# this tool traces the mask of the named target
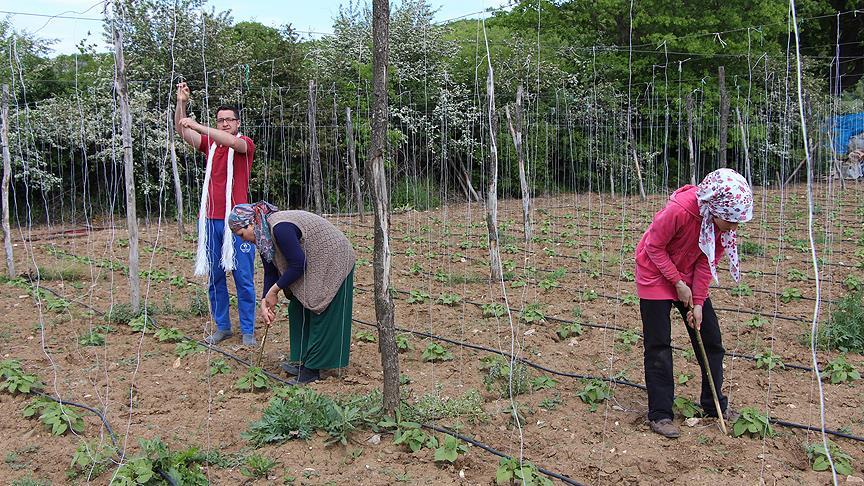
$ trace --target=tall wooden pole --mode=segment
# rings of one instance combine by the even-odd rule
[[[323,214],[323,189],[321,164],[318,144],[316,115],[317,111],[317,102],[316,85],[315,80],[309,79],[309,86],[308,111],[309,138],[310,150],[310,161],[312,180],[315,212],[319,214]]]
[[[644,201],[647,197],[645,192],[637,148],[637,145],[632,126],[632,117],[628,108],[628,119],[627,123],[628,131],[628,139],[636,171],[637,179],[639,185],[640,197]]]
[[[115,24],[113,30],[115,50],[115,86],[118,94],[121,122],[126,198],[126,210],[129,246],[129,260],[130,302],[133,313],[137,314],[140,310],[139,246],[134,174],[132,143],[132,124],[126,78],[126,73],[124,59],[122,33]],[[115,15],[119,14],[115,9]]]
[[[6,260],[7,274],[10,278],[14,278],[15,274],[14,267],[13,253],[11,241],[11,232],[9,220],[9,190],[11,175],[11,158],[9,149],[8,128],[9,123],[8,108],[9,89],[7,84],[2,84],[2,111],[0,111],[0,115],[2,126],[0,129],[0,143],[2,143],[3,170],[2,183],[2,226],[4,234],[4,244]]]
[[[747,136],[739,108],[736,107],[736,113],[738,124],[740,129],[743,149],[744,153],[745,173],[745,177],[752,189],[752,177],[750,160],[749,155],[749,147],[748,143]]]
[[[690,174],[691,184],[696,186],[696,171],[695,152],[693,136],[693,119],[692,115],[693,111],[693,106],[692,93],[688,93],[686,97],[687,127],[687,138],[689,158]]]
[[[171,161],[171,165],[175,194],[177,217],[176,215],[179,236],[183,237],[185,235],[184,216],[183,195],[176,154],[175,135],[170,107],[167,112],[168,125],[167,130],[169,135],[168,142],[168,151]]]
[[[356,151],[355,147],[353,125],[350,107],[346,107],[346,141],[348,154],[348,158],[350,167],[355,195],[355,201],[360,217],[361,222],[365,222],[365,213],[356,158]]]
[[[399,364],[395,336],[393,300],[390,291],[391,253],[389,243],[389,220],[390,214],[385,162],[388,121],[387,70],[388,58],[389,24],[389,0],[373,0],[373,86],[371,143],[367,162],[371,179],[375,217],[374,260],[374,283],[376,315],[379,334],[379,350],[381,354],[383,373],[383,405],[386,412],[393,416],[399,404]]]
[[[488,121],[490,140],[489,157],[487,163],[487,180],[486,217],[489,241],[490,267],[492,281],[501,281],[503,272],[500,256],[497,226],[497,173],[498,169],[497,146],[497,136],[498,126],[495,106],[494,77],[488,45],[488,39],[485,39],[486,33],[484,23],[484,38],[486,42],[488,73],[487,77]]]
[[[523,113],[522,106],[523,88],[521,83],[517,89],[515,108],[514,113],[515,125],[510,113],[509,107],[505,106],[505,111],[509,127],[517,155],[520,182],[522,198],[524,233],[526,243],[531,241],[532,233],[532,221],[529,186],[527,180],[525,153],[523,149],[522,129],[523,125]]]
[[[725,84],[725,71],[724,66],[718,66],[718,78],[720,102],[719,141],[718,167],[723,168],[727,167],[727,156],[728,130],[730,103]]]

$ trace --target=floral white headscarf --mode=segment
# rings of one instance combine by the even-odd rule
[[[702,218],[699,241],[699,247],[707,257],[713,279],[718,282],[715,261],[715,230],[714,217],[733,223],[740,223],[752,220],[753,202],[753,195],[747,180],[734,170],[725,168],[716,170],[707,175],[697,188],[697,197],[700,213]],[[729,258],[731,275],[737,283],[740,279],[740,266],[736,243],[736,232],[731,230],[722,233],[720,239],[725,252]]]

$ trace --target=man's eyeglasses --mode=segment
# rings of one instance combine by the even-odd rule
[[[216,121],[219,124],[227,122],[233,122],[238,120],[238,118],[232,118],[234,117],[230,118],[217,118]]]

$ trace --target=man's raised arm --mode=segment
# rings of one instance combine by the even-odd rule
[[[186,106],[189,100],[190,94],[190,90],[185,82],[181,82],[177,84],[176,101],[176,105],[174,119],[176,132],[188,143],[193,146],[196,150],[200,147],[201,139],[201,134],[183,125],[179,122],[187,117],[186,110]]]

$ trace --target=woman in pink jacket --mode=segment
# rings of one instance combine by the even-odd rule
[[[710,280],[717,280],[716,266],[725,251],[729,258],[730,273],[736,282],[740,279],[740,274],[735,232],[739,224],[752,219],[753,197],[749,184],[740,174],[730,169],[720,169],[710,173],[698,186],[687,185],[674,192],[666,206],[657,213],[636,248],[636,280],[644,337],[644,364],[649,406],[648,421],[652,430],[666,437],[679,437],[678,427],[672,422],[674,389],[670,313],[673,306],[677,308],[685,323],[693,348],[697,348],[695,332],[701,333],[720,404],[726,419],[734,419],[734,413],[727,406],[727,399],[722,393],[724,350],[717,318],[708,295]],[[702,370],[701,404],[706,416],[717,416],[701,355],[697,349],[696,356]]]

